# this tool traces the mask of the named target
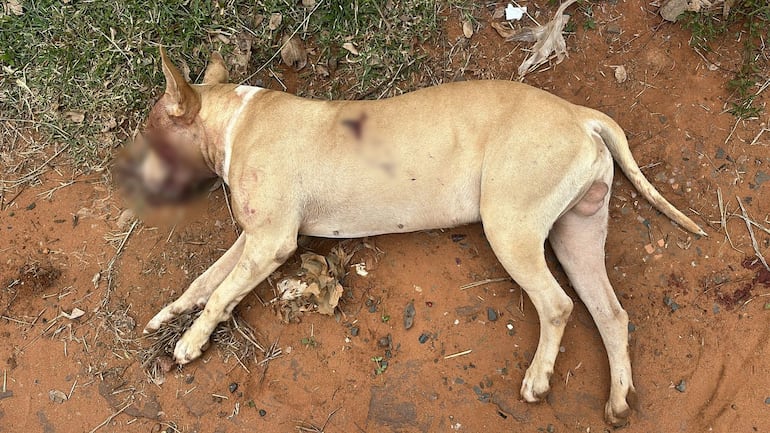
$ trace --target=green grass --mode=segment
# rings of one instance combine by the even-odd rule
[[[733,6],[727,18],[722,17],[721,7],[713,11],[687,12],[683,14],[683,25],[692,32],[691,45],[710,52],[710,43],[720,37],[733,36],[742,42],[743,50],[742,61],[734,77],[727,85],[733,95],[729,112],[739,118],[753,118],[762,114],[762,108],[756,105],[759,86],[770,78],[768,73],[770,62],[768,55],[763,49],[767,41],[767,36],[770,31],[770,4],[765,0],[738,0]]]
[[[321,0],[301,2],[294,0],[260,0],[248,2],[191,0],[183,3],[143,0],[123,2],[46,0],[25,2],[22,15],[0,15],[0,110],[5,138],[0,141],[0,152],[11,153],[16,150],[13,143],[24,137],[32,137],[39,146],[46,147],[53,143],[66,144],[78,171],[86,172],[103,170],[114,152],[140,125],[152,103],[162,91],[163,78],[158,65],[158,43],[167,46],[174,62],[188,65],[194,82],[199,77],[212,50],[221,50],[226,57],[250,44],[245,65],[231,70],[232,80],[273,85],[281,78],[280,51],[282,35],[296,34],[311,50],[308,65],[299,72],[297,92],[302,95],[329,98],[377,98],[408,89],[427,55],[424,47],[438,39],[447,3],[439,0],[394,0],[388,3],[377,0]],[[283,19],[277,30],[269,28],[270,15],[279,12]],[[450,7],[469,11],[470,0],[452,0]],[[359,53],[356,57],[342,48],[344,42],[354,43]],[[319,67],[330,70],[330,77],[319,73]]]

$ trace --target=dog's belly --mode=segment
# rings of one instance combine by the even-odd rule
[[[350,238],[392,233],[403,233],[431,229],[452,227],[480,221],[479,200],[479,183],[473,179],[473,181],[451,186],[418,188],[400,187],[386,190],[376,189],[358,192],[341,200],[331,200],[318,207],[318,211],[310,212],[304,220],[300,228],[300,233],[311,236],[338,238]]]

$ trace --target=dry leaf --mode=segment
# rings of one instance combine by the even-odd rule
[[[85,113],[80,111],[66,111],[62,114],[66,119],[74,123],[81,123],[84,121],[85,117]]]
[[[712,1],[708,0],[668,0],[660,7],[659,12],[664,19],[671,22],[676,22],[679,16],[686,11],[695,12],[699,12],[703,9],[709,9],[714,5],[723,1],[721,0]],[[724,17],[726,17],[734,1],[725,1],[722,9]]]
[[[346,42],[342,45],[342,49],[343,48],[352,54],[357,56],[359,53],[355,46],[350,42]]]
[[[623,83],[628,80],[627,79],[627,72],[624,66],[620,65],[615,67],[614,74],[617,83]]]
[[[298,71],[305,67],[307,63],[307,53],[301,40],[297,37],[285,36],[282,42],[281,53],[281,57],[284,63]]]
[[[55,390],[51,389],[53,390],[49,390],[49,399],[53,402],[59,404],[63,403],[63,402],[68,400],[67,395],[63,392],[59,390]]]
[[[563,29],[571,17],[563,13],[567,8],[578,0],[568,0],[559,7],[553,19],[545,25],[532,28],[524,28],[514,33],[513,37],[522,39],[511,39],[511,37],[506,38],[506,40],[536,40],[535,44],[532,48],[530,53],[524,61],[519,67],[518,72],[520,78],[528,73],[533,71],[543,64],[550,60],[554,55],[556,59],[556,63],[560,63],[567,55],[566,44],[562,34]]]
[[[6,0],[4,5],[5,7],[3,12],[8,15],[13,15],[20,16],[24,14],[22,3],[18,0]]]
[[[470,39],[472,36],[474,32],[472,23],[468,20],[463,20],[462,23],[462,30],[465,37],[465,38]]]
[[[78,308],[74,308],[71,313],[67,313],[63,311],[60,314],[61,317],[64,317],[71,320],[74,320],[81,317],[85,315],[85,311],[82,310]]]
[[[271,30],[275,30],[279,28],[282,22],[282,14],[280,13],[272,13],[269,21],[268,28]]]
[[[311,8],[311,7],[315,6],[316,2],[315,0],[302,0],[302,5],[307,8]]]
[[[494,22],[490,25],[497,31],[497,33],[507,41],[532,42],[536,41],[540,32],[540,28],[524,27],[518,29],[514,29],[503,23]]]
[[[342,246],[337,246],[325,257],[317,254],[307,253],[301,255],[301,270],[294,275],[283,279],[276,284],[279,297],[279,304],[285,319],[290,322],[293,315],[299,312],[315,311],[322,314],[333,315],[345,288],[339,283],[344,277],[352,254],[345,251]]]

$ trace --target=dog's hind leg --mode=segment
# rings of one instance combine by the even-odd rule
[[[174,352],[176,363],[185,364],[200,356],[217,324],[230,318],[233,310],[246,295],[281,265],[294,251],[297,245],[297,225],[283,224],[283,226],[268,224],[253,232],[244,232],[243,250],[232,270],[210,296],[202,313],[177,343]]]
[[[555,224],[549,237],[550,242],[571,283],[591,314],[601,334],[609,359],[611,382],[610,396],[605,408],[605,417],[607,422],[617,426],[625,424],[630,411],[627,399],[633,403],[634,389],[628,347],[628,316],[620,304],[608,279],[605,262],[605,241],[607,233],[608,206],[609,196],[608,192],[612,179],[610,173],[609,179],[594,184],[581,202],[561,217]]]
[[[542,227],[542,222],[537,215],[510,215],[497,212],[485,212],[482,206],[482,218],[486,235],[498,259],[510,275],[525,291],[531,300],[538,314],[540,325],[540,336],[536,352],[522,382],[521,395],[528,402],[539,402],[550,390],[549,382],[568,317],[572,311],[573,303],[556,281],[547,266],[544,254],[545,233],[548,229]]]
[[[233,269],[241,256],[243,251],[245,235],[241,234],[229,249],[208,269],[193,281],[187,290],[177,299],[165,307],[152,318],[144,329],[144,334],[157,330],[162,325],[180,314],[190,310],[197,306],[203,308],[213,292]]]

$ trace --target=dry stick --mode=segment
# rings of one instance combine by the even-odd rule
[[[129,407],[133,404],[133,402],[129,402],[129,403],[119,410],[111,415],[100,424],[93,428],[89,433],[93,433],[110,422],[117,416],[123,412]]]
[[[478,281],[471,283],[466,284],[460,287],[460,290],[465,290],[479,286],[483,285],[488,284],[503,282],[509,281],[512,279],[508,277],[503,277],[501,278],[487,279]]]
[[[727,226],[727,213],[724,207],[723,199],[722,197],[721,188],[717,188],[717,195],[720,214],[720,222],[722,227],[725,232],[726,237],[731,247],[738,252],[743,253],[743,251],[739,250],[733,243],[729,234]]]
[[[109,301],[110,293],[112,289],[113,279],[113,272],[114,266],[116,261],[127,241],[130,236],[138,223],[138,219],[135,219],[132,224],[128,231],[119,245],[114,255],[108,264],[107,271],[107,286],[104,297],[102,301],[102,306],[106,306]]]
[[[461,356],[467,355],[471,353],[472,351],[472,349],[468,349],[468,350],[463,351],[448,355],[445,356],[444,359],[450,359]]]
[[[754,250],[756,255],[761,262],[768,271],[770,271],[770,267],[761,253],[755,236],[752,227],[751,223],[744,206],[740,198],[736,196],[744,218],[744,220],[748,229],[752,244]]]
[[[38,175],[42,173],[43,168],[47,166],[51,161],[57,157],[62,153],[69,148],[70,144],[67,144],[60,149],[52,156],[40,165],[30,171],[25,175],[13,181],[6,181],[4,180],[0,181],[4,184],[10,184],[11,187],[15,187],[20,185],[26,182],[31,178]]]
[[[770,132],[770,129],[766,128],[762,128],[755,137],[750,144],[751,145],[755,145],[758,141],[761,136],[764,132]]]

